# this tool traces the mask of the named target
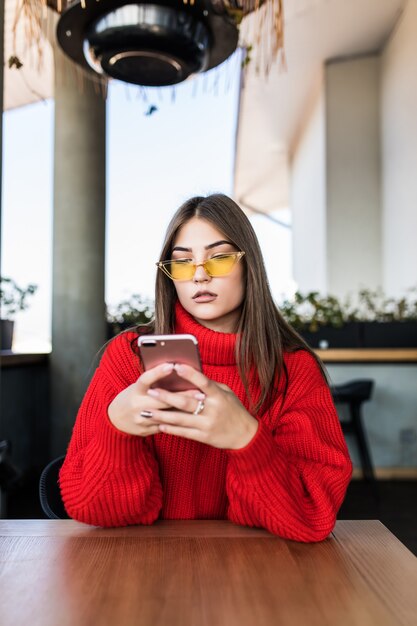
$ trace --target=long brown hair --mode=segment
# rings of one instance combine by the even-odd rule
[[[288,378],[283,356],[284,352],[293,352],[299,350],[306,350],[313,356],[327,382],[326,372],[320,360],[302,338],[283,318],[273,300],[268,281],[261,251],[257,237],[247,216],[233,200],[222,194],[215,194],[205,197],[194,197],[188,200],[177,210],[168,226],[160,257],[160,261],[171,259],[172,251],[178,232],[191,218],[196,217],[206,220],[219,230],[240,250],[246,251],[242,261],[244,265],[245,294],[237,329],[236,357],[238,369],[252,408],[256,413],[262,407],[267,409],[274,400],[277,392],[277,383],[283,374],[285,378],[284,398],[288,382]],[[156,280],[155,303],[155,320],[141,331],[163,334],[175,332],[175,304],[177,297],[174,283],[163,272],[159,271]],[[255,403],[249,392],[249,375],[252,368],[257,372],[260,388],[260,395]]]

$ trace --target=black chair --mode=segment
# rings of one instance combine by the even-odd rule
[[[61,456],[50,462],[42,471],[39,482],[39,494],[41,507],[46,516],[51,519],[69,519],[69,517],[65,510],[61,497],[60,489],[58,483],[59,472],[65,458],[65,456]]]
[[[361,407],[363,403],[370,400],[374,386],[374,381],[371,379],[356,379],[343,384],[331,386],[331,391],[335,404],[346,404],[349,408],[349,413],[350,419],[341,421],[342,430],[344,434],[353,434],[356,438],[364,479],[369,481],[376,485],[373,466],[365,432],[363,427]]]

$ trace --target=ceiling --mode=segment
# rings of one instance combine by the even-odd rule
[[[285,48],[286,70],[276,61],[266,78],[262,70],[258,71],[260,50],[254,47],[252,58],[244,75],[240,106],[235,173],[235,197],[243,206],[264,212],[271,212],[288,206],[289,187],[288,162],[313,97],[321,83],[324,63],[331,59],[379,51],[383,48],[407,1],[413,2],[417,0],[284,0],[285,24]],[[20,22],[15,37],[13,31],[17,0],[5,0],[5,35],[4,106],[5,110],[22,106],[53,95],[53,52],[46,38],[41,38],[42,57],[40,61],[38,47],[27,48],[23,21]],[[245,20],[241,34],[242,41],[253,41],[258,15],[250,15]],[[15,53],[24,63],[22,69],[9,68],[6,62]],[[45,23],[50,37],[53,32],[55,14],[48,10],[49,18]]]
[[[285,45],[286,71],[277,61],[266,79],[262,72],[256,72],[256,57],[250,62],[245,76],[241,99],[235,174],[235,196],[240,204],[264,212],[270,212],[289,206],[289,188],[288,162],[311,102],[322,81],[324,63],[330,59],[360,55],[381,50],[398,20],[407,0],[284,0],[285,20]],[[255,18],[249,15],[248,21]]]

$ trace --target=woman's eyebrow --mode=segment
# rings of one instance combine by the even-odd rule
[[[221,245],[227,244],[228,245],[235,245],[231,242],[226,240],[222,240],[215,242],[204,247],[207,251],[208,250],[218,246]],[[179,246],[175,246],[172,251],[172,252],[177,251],[192,252],[192,248],[188,248]]]
[[[233,245],[233,243],[229,241],[225,240],[221,240],[204,247],[207,249],[207,250],[218,246],[221,245],[227,244],[228,245]]]

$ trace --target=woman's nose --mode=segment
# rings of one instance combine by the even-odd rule
[[[211,278],[207,273],[204,268],[203,264],[197,264],[196,267],[195,273],[193,278],[194,282],[198,282],[207,281]]]

